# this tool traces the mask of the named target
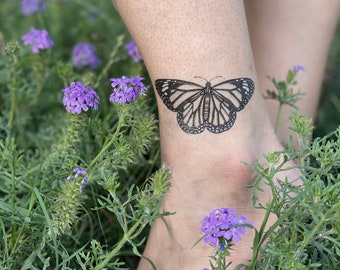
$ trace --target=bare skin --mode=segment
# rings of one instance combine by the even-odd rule
[[[157,95],[160,123],[162,162],[172,168],[171,189],[163,201],[163,209],[177,214],[165,218],[168,228],[162,220],[157,220],[152,228],[144,254],[153,261],[158,269],[202,269],[209,266],[209,258],[212,248],[202,243],[192,248],[193,244],[200,238],[200,221],[210,210],[221,207],[236,208],[239,214],[243,214],[253,221],[256,228],[260,225],[264,213],[252,207],[251,190],[244,186],[253,183],[254,173],[240,161],[251,163],[257,160],[263,161],[263,154],[282,149],[281,144],[272,127],[271,119],[262,96],[260,85],[265,86],[265,82],[258,82],[248,29],[245,10],[242,1],[211,0],[207,1],[147,1],[143,0],[139,1],[117,0],[115,4],[131,34],[136,42],[142,55],[152,81],[162,78],[179,79],[202,83],[194,76],[200,76],[209,80],[214,77],[221,76],[225,79],[245,77],[251,78],[255,83],[255,92],[246,107],[238,113],[234,126],[226,132],[215,134],[205,131],[198,135],[187,134],[180,129],[176,120],[176,115],[166,107]],[[253,233],[249,231],[243,238],[241,243],[236,245],[231,258],[234,266],[239,263],[246,263],[251,258]],[[147,261],[142,259],[139,266],[139,270],[153,269]],[[270,199],[269,192],[264,192],[261,200],[263,204]],[[284,66],[272,76],[287,72]],[[260,78],[263,78],[268,67],[261,69]],[[291,172],[290,179],[295,179],[298,172]],[[288,68],[295,64],[304,64],[304,62],[290,62]]]
[[[267,76],[275,77],[278,80],[284,80],[288,69],[293,67],[293,65],[301,65],[305,67],[306,73],[298,74],[298,88],[306,94],[297,104],[298,108],[301,113],[305,113],[308,118],[314,119],[316,115],[327,57],[329,49],[334,33],[340,13],[340,3],[338,0],[314,1],[305,0],[299,1],[289,0],[281,1],[261,0],[257,1],[245,0],[245,5],[249,30],[260,88],[265,95],[267,89],[273,89],[273,85],[267,78]],[[290,124],[288,118],[291,114],[291,107],[285,107],[282,114],[282,119],[279,131],[279,137],[280,141],[286,142],[292,133],[287,127]],[[278,102],[271,100],[264,100],[272,122],[275,125]]]

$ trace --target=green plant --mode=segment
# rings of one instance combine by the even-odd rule
[[[340,127],[333,132],[321,138],[316,138],[310,142],[312,134],[311,120],[296,112],[290,117],[292,129],[297,138],[298,148],[293,148],[292,137],[285,149],[279,152],[268,153],[265,157],[266,163],[255,162],[254,164],[245,164],[255,171],[258,177],[249,188],[253,188],[253,206],[266,212],[260,228],[255,229],[255,237],[253,243],[253,257],[248,265],[239,265],[234,269],[247,269],[251,270],[258,269],[302,270],[313,269],[338,269],[340,265],[340,204],[339,200],[340,192]],[[301,93],[295,94],[291,86],[296,84],[295,79],[298,69],[288,71],[287,81],[278,82],[274,79],[271,79],[277,91],[268,91],[269,95],[280,103],[278,117],[283,105],[294,106]],[[225,246],[226,239],[219,237],[219,243],[216,247],[213,259],[217,265],[211,264],[211,269],[226,270],[230,263],[228,259],[229,251],[233,244],[232,238]],[[258,199],[263,191],[260,187],[262,183],[269,187],[272,196],[266,205],[261,204]],[[224,232],[232,229],[233,225],[218,230],[212,236],[219,236],[218,232]],[[294,180],[284,175],[295,175],[284,173],[291,171],[299,172]],[[275,221],[272,225],[268,219],[275,216]],[[207,230],[215,230],[211,224]]]
[[[110,78],[132,77],[145,77],[145,84],[150,85],[143,63],[132,61],[123,45],[131,40],[111,2],[98,0],[88,1],[81,0],[65,1],[49,0],[44,11],[27,16],[20,14],[20,1],[2,1],[0,5],[0,246],[0,269],[135,269],[143,248],[149,225],[156,219],[172,213],[159,211],[159,200],[167,192],[170,170],[159,165],[159,132],[157,126],[156,105],[152,90],[129,104],[110,103],[109,98],[113,91],[110,85]],[[250,268],[262,269],[337,269],[340,254],[339,239],[339,130],[329,132],[326,104],[321,110],[318,127],[327,132],[311,142],[307,139],[311,131],[308,120],[296,114],[292,119],[292,126],[298,137],[299,149],[293,149],[290,143],[285,151],[267,155],[268,164],[249,164],[260,176],[254,185],[254,202],[257,207],[264,207],[268,213],[278,216],[278,222],[267,230],[260,229],[254,242],[254,257]],[[79,82],[96,91],[101,100],[97,110],[91,107],[78,115],[66,111],[63,105],[63,91],[73,82]],[[75,67],[72,61],[72,49],[80,42],[90,43],[96,46],[101,65]],[[30,47],[23,44],[22,36],[32,28],[46,29],[54,42],[53,46],[33,54]],[[285,179],[277,180],[278,185],[273,185],[272,179],[280,171],[297,168],[302,172],[303,188],[291,184]],[[266,206],[256,204],[257,189],[259,181],[266,181],[275,196]],[[332,96],[336,96],[337,83],[330,85],[329,76],[327,82]],[[290,168],[285,166],[291,158],[296,162],[296,167]],[[332,75],[338,66],[333,61],[328,76]],[[333,112],[332,123],[339,121]],[[339,110],[335,97],[333,107]],[[293,82],[296,78],[290,74],[289,81]],[[260,253],[263,260],[257,260]]]

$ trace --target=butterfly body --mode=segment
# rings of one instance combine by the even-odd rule
[[[210,96],[208,96],[212,93],[208,92],[207,94],[204,94],[203,112],[203,118],[204,122],[207,122],[209,116],[210,100]]]
[[[236,118],[236,113],[244,108],[250,99],[254,91],[254,84],[252,80],[248,78],[240,78],[224,81],[213,85],[208,80],[204,86],[196,83],[174,79],[160,79],[155,81],[156,90],[166,107],[172,111],[177,112],[177,121],[181,129],[186,132],[192,134],[198,134],[202,132],[206,129],[213,133],[220,133],[228,130],[234,125]]]

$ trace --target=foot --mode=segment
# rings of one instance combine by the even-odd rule
[[[145,251],[144,256],[152,260],[156,266],[158,270],[182,269],[187,270],[209,268],[209,256],[213,255],[213,247],[207,245],[202,242],[194,246],[201,236],[200,231],[201,221],[211,210],[224,207],[237,209],[238,215],[246,215],[248,220],[252,221],[255,228],[259,228],[265,214],[263,210],[255,209],[252,205],[252,189],[245,186],[252,184],[256,176],[254,172],[242,163],[252,163],[256,160],[264,163],[263,154],[283,149],[269,124],[264,128],[258,128],[266,123],[261,122],[254,130],[247,125],[221,135],[216,135],[205,132],[198,136],[184,134],[177,136],[175,140],[164,140],[169,143],[163,147],[163,161],[173,169],[171,180],[171,189],[163,201],[163,209],[176,214],[155,221],[151,230]],[[231,257],[226,259],[232,261],[231,269],[240,263],[247,264],[252,256],[252,246],[254,235],[254,230],[248,229],[246,234],[242,236],[242,241],[233,246]],[[262,186],[264,192],[260,194],[262,205],[272,198],[268,187]],[[146,270],[153,269],[147,260],[141,259],[138,270]],[[298,173],[292,171],[285,174],[289,179],[296,179]],[[165,134],[171,137],[171,130]],[[273,223],[275,219],[271,218],[269,224]],[[164,152],[164,148],[173,150]]]

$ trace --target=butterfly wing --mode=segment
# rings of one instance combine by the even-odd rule
[[[204,122],[202,117],[203,101],[203,97],[202,93],[205,87],[195,83],[186,81],[173,79],[159,79],[155,81],[156,89],[160,97],[167,108],[177,113],[177,121],[181,129],[186,132],[195,134],[200,133],[204,130]]]
[[[215,94],[213,93],[209,98],[207,105],[206,114],[205,119],[206,117],[205,125],[208,130],[213,133],[220,133],[228,130],[232,127],[235,122],[236,118],[236,110],[233,104],[227,100],[224,96]]]
[[[236,111],[239,111],[243,109],[249,101],[252,96],[254,92],[254,83],[251,79],[247,78],[239,78],[237,79],[227,80],[212,86],[213,94],[220,97],[225,102],[231,103]]]
[[[186,81],[173,79],[159,79],[155,81],[155,86],[158,93],[163,102],[167,107],[169,109],[176,112],[184,105],[187,103],[197,99],[200,95],[200,93],[204,87],[198,84]]]
[[[236,118],[236,113],[244,108],[249,101],[252,96],[254,92],[254,83],[251,79],[247,78],[240,78],[224,81],[212,86],[212,92],[211,97],[209,101],[211,104],[207,113],[207,117],[206,126],[207,130],[213,133],[220,133],[230,129],[234,125]]]
[[[177,121],[182,130],[186,132],[192,134],[197,134],[203,132],[206,126],[206,122],[204,117],[205,101],[205,96],[200,93],[194,95],[185,102],[183,106],[179,107],[177,115]]]
[[[208,82],[205,87],[195,83],[180,80],[164,79],[156,80],[155,83],[157,92],[168,109],[177,112],[177,121],[182,130],[188,133],[195,134],[201,133],[206,128],[213,133],[221,133],[231,128],[236,120],[236,113],[244,108],[249,101],[254,91],[254,84],[252,80],[247,78],[241,78],[224,81],[212,86]]]

